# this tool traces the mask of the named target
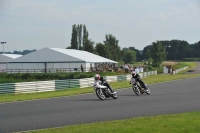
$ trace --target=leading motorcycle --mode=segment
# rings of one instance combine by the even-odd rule
[[[149,95],[150,94],[150,90],[148,85],[146,83],[145,86],[147,89],[144,89],[144,85],[143,87],[139,82],[137,82],[135,78],[132,78],[131,82],[133,91],[134,91],[136,95],[140,96],[141,94],[145,93]]]
[[[101,82],[95,82],[93,86],[97,96],[100,100],[103,100],[107,98],[112,97],[113,99],[117,99],[118,97],[116,90],[113,94],[108,87],[101,84]]]

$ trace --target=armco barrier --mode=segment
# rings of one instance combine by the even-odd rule
[[[5,84],[0,84],[0,94],[10,94],[15,93],[15,83],[3,83]]]
[[[106,76],[106,80],[109,82],[117,82],[118,79],[117,76]]]
[[[70,84],[69,80],[55,80],[55,90],[60,90],[69,89],[70,88]]]
[[[80,88],[80,83],[79,79],[70,79],[70,83],[69,81],[70,85],[70,88]]]
[[[69,79],[67,80],[55,80],[55,90],[62,90],[72,88],[79,88],[80,86],[80,84],[79,79]]]
[[[92,86],[92,85],[94,82],[94,78],[83,78],[85,79],[81,79],[79,80],[80,84],[80,88],[83,88]]]
[[[127,76],[125,75],[120,75],[118,76],[117,77],[117,81],[126,81],[127,80]]]
[[[92,86],[92,85],[94,82],[94,78],[86,78],[82,79],[72,79],[62,80],[44,81],[28,82],[12,83],[8,83],[0,84],[0,94],[9,94],[30,93],[41,92],[52,91],[63,90],[73,88],[83,88]],[[129,81],[130,81],[131,77],[131,75],[129,74],[127,75],[109,76],[105,76],[108,82]],[[140,78],[144,78],[151,75],[156,75],[157,73],[157,71],[151,71],[153,72],[148,72],[140,73],[138,74],[142,77]]]
[[[15,83],[15,92],[16,94],[21,93],[29,93],[40,92],[51,91],[55,91],[55,81],[38,81],[36,82],[27,82]]]
[[[173,73],[171,74],[176,74],[184,70],[188,69],[188,66],[181,68],[171,72]]]

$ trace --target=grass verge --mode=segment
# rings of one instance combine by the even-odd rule
[[[83,124],[72,126],[68,126],[60,128],[56,128],[33,131],[29,132],[30,133],[60,133],[64,132],[71,133],[199,133],[200,131],[200,112],[191,112],[189,113],[175,114],[165,115],[161,115],[149,117],[142,117],[123,120],[110,121],[104,122],[98,122],[90,124]]]

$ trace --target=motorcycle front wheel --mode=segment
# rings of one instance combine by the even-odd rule
[[[96,94],[97,96],[100,100],[104,100],[106,98],[104,94],[101,89],[96,89]]]
[[[134,92],[135,92],[136,95],[140,96],[141,94],[141,93],[138,87],[136,86],[134,86],[132,87]]]
[[[146,94],[150,95],[150,91],[149,87],[147,87]]]
[[[117,99],[118,97],[117,92],[115,92],[115,93],[110,96],[114,99]]]

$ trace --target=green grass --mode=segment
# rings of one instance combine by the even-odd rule
[[[123,120],[119,120],[102,122],[98,122],[90,124],[83,124],[71,126],[68,126],[60,128],[56,128],[41,130],[28,132],[31,133],[65,133],[63,132],[72,133],[199,133],[200,131],[200,112],[191,112],[189,113],[177,114],[165,115],[161,115],[149,117],[142,117]]]
[[[69,96],[73,95],[89,93],[93,92],[93,88],[89,87],[87,88],[82,88],[82,89],[80,88],[64,90],[49,92],[32,93],[22,94],[10,94],[0,95],[0,103],[5,102],[11,102],[20,101],[31,100],[38,99],[49,98],[56,97]]]
[[[81,94],[90,93],[94,92],[94,89],[91,87],[87,87],[89,88],[81,88],[64,90],[60,91],[46,92],[35,93],[23,94],[10,94],[0,95],[0,103],[7,102],[21,101],[28,100],[39,99],[57,97],[68,96]],[[143,79],[145,83],[150,84],[162,82],[176,80],[180,79],[189,78],[199,77],[200,75],[200,74],[185,74],[181,73],[179,74],[172,75],[168,74],[165,74],[153,75],[149,77]],[[110,83],[111,85],[115,90],[123,88],[128,88],[132,86],[129,83],[129,81],[124,81],[122,82],[114,82]],[[196,63],[188,62],[187,63],[190,68],[191,69],[196,66]]]

